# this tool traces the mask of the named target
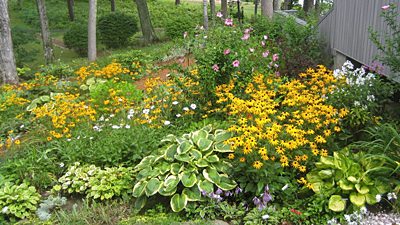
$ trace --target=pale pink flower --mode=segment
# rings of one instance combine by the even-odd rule
[[[248,40],[250,36],[250,34],[249,33],[245,33],[241,39],[244,40]]]
[[[223,16],[224,15],[220,12],[217,12],[216,16],[219,18],[222,18]]]
[[[278,54],[274,54],[273,57],[273,61],[277,61],[279,58]]]
[[[219,72],[219,68],[217,64],[214,64],[212,67],[213,70],[217,72],[218,70]]]
[[[262,53],[262,56],[265,57],[263,58],[268,57],[269,53],[268,49],[267,51]]]
[[[223,53],[224,55],[228,55],[231,51],[230,49],[225,49]]]
[[[249,48],[249,50],[252,54],[255,50],[254,48]]]
[[[226,20],[225,18],[225,25],[229,26],[233,26],[233,20],[231,18],[227,18]]]
[[[244,33],[246,34],[251,32],[253,30],[250,28],[246,28],[248,29],[245,29]]]
[[[261,45],[264,47],[266,44],[264,41],[261,41]]]
[[[390,8],[390,5],[385,5],[381,7],[383,10],[386,10]]]
[[[265,35],[263,36],[264,40],[267,40],[269,38],[267,37],[269,36]]]
[[[238,61],[240,60],[235,60],[234,62],[233,60],[233,64],[232,62],[233,67],[239,67],[240,62]]]

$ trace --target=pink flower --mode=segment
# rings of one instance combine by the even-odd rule
[[[231,18],[227,18],[226,20],[225,18],[225,25],[229,26],[233,26],[233,20]]]
[[[279,58],[278,54],[274,54],[273,57],[273,61],[277,61]]]
[[[246,29],[245,29],[244,33],[247,34],[251,32],[252,30],[252,28],[248,28]]]
[[[228,55],[231,51],[230,49],[225,49],[227,50],[224,50],[223,54],[224,52],[224,55]]]
[[[212,67],[213,70],[217,72],[218,70],[219,72],[219,68],[217,64],[214,64]]]
[[[386,10],[390,8],[390,5],[385,5],[381,7],[383,10]]]
[[[240,62],[238,61],[240,60],[235,60],[234,62],[233,60],[233,64],[232,62],[233,67],[239,67]]]
[[[250,36],[250,34],[249,33],[245,33],[241,39],[244,40],[248,40]]]
[[[265,35],[263,36],[264,40],[267,40],[269,38],[267,37],[269,36]]]
[[[219,18],[222,18],[223,16],[224,15],[220,12],[217,12],[216,16]]]
[[[184,39],[185,38],[188,36],[188,32],[184,32],[183,35]]]
[[[255,50],[254,48],[249,48],[249,50],[252,54]]]
[[[267,49],[267,51],[262,53],[262,55],[264,58],[268,56],[269,55],[269,51]]]
[[[264,47],[266,45],[264,41],[261,41],[261,45]]]

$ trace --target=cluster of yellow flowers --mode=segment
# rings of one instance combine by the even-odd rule
[[[88,77],[93,75],[94,77],[108,79],[114,78],[118,78],[118,75],[123,74],[128,74],[133,78],[139,74],[137,72],[133,72],[126,68],[122,67],[122,65],[118,63],[114,62],[102,68],[99,68],[98,64],[93,63],[86,67],[82,67],[75,72],[78,76],[78,80],[84,81]],[[140,64],[137,64],[138,67],[140,67]]]
[[[50,135],[46,140],[51,141],[53,137],[56,138],[67,137],[67,138],[71,137],[71,128],[75,127],[77,124],[96,120],[95,116],[97,112],[83,101],[78,101],[79,94],[72,94],[66,93],[62,94],[56,95],[54,101],[45,104],[32,110],[32,112],[35,116],[34,119],[38,120],[42,118],[50,118],[53,130],[49,131]]]
[[[316,70],[310,69],[300,75],[301,79],[295,79],[285,82],[280,77],[270,77],[259,74],[255,75],[252,82],[247,85],[241,98],[232,94],[234,82],[217,87],[216,93],[219,99],[218,103],[225,105],[222,111],[235,118],[237,122],[228,129],[236,135],[227,141],[235,152],[229,155],[230,159],[238,158],[240,162],[248,162],[253,168],[260,169],[266,165],[268,160],[274,161],[278,159],[282,167],[292,167],[301,172],[306,172],[307,161],[311,158],[319,156],[325,156],[329,153],[324,147],[332,133],[340,131],[339,120],[348,113],[346,109],[337,109],[326,103],[324,95],[334,90],[335,86],[339,81],[334,78],[332,72],[320,65]]]
[[[10,93],[10,94],[5,96],[4,99],[0,99],[0,112],[3,111],[7,110],[7,108],[12,107],[10,106],[17,105],[22,106],[28,103],[30,101],[26,99],[21,97],[18,97],[17,93]]]

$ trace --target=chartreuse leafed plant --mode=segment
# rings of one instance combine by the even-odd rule
[[[1,208],[0,217],[4,216],[10,218],[16,218],[23,219],[31,216],[36,210],[38,204],[40,200],[40,194],[38,194],[34,186],[29,186],[26,182],[19,185],[14,184],[10,182],[5,182],[2,186],[0,190],[0,210]]]
[[[329,200],[328,206],[330,210],[337,212],[346,210],[347,198],[356,209],[365,206],[365,204],[373,205],[380,201],[382,194],[389,192],[394,181],[389,176],[394,170],[384,156],[380,155],[374,155],[366,154],[362,152],[353,153],[346,148],[339,152],[334,152],[333,156],[321,157],[320,161],[314,164],[317,167],[307,174],[307,179],[315,193],[325,195]]]
[[[225,161],[218,156],[221,153],[231,152],[229,145],[223,143],[230,138],[231,134],[226,131],[218,129],[215,130],[209,125],[201,129],[178,137],[172,135],[168,135],[160,142],[164,144],[159,154],[147,156],[134,168],[137,173],[138,180],[133,189],[133,196],[137,198],[136,206],[143,207],[148,197],[158,194],[165,196],[172,196],[170,202],[171,207],[174,212],[178,212],[182,210],[187,206],[188,202],[199,201],[202,199],[202,193],[210,193],[214,191],[214,185],[223,190],[230,190],[236,187],[236,183],[227,174],[232,164]]]
[[[276,161],[280,162],[281,167],[291,167],[302,173],[306,173],[308,165],[315,161],[321,156],[328,156],[329,143],[334,132],[338,132],[342,129],[338,126],[340,118],[344,117],[347,113],[347,109],[338,109],[326,103],[324,95],[333,90],[338,81],[333,77],[332,72],[320,65],[316,70],[310,69],[299,75],[302,79],[294,79],[287,81],[279,77],[260,74],[255,74],[252,81],[245,87],[243,95],[234,95],[232,91],[234,87],[234,81],[227,85],[222,85],[217,87],[216,93],[219,98],[217,102],[225,106],[219,110],[226,113],[236,122],[228,130],[234,133],[233,137],[228,140],[234,152],[229,154],[228,158],[240,164],[248,165],[249,170],[257,169],[260,176],[264,176],[263,171],[267,169]],[[306,182],[300,182],[306,185]]]

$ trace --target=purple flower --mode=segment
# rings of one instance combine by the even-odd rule
[[[240,62],[238,61],[240,60],[234,60],[232,64],[234,68],[235,67],[239,67]]]
[[[264,192],[269,192],[269,186],[267,184],[264,188]]]
[[[262,55],[265,59],[266,56],[267,58],[270,52],[267,50],[267,51],[262,53]]]
[[[233,26],[233,20],[231,18],[227,18],[226,20],[225,18],[225,25],[228,26]]]
[[[265,204],[272,200],[272,196],[267,192],[266,192],[262,194],[262,202]]]
[[[230,49],[225,49],[223,53],[224,55],[228,55],[231,51]]]
[[[278,54],[274,54],[273,57],[273,61],[277,61],[279,58]]]
[[[278,71],[276,71],[275,74],[278,78],[280,76],[280,72]]]
[[[220,195],[224,192],[219,188],[215,191],[215,194]]]
[[[383,10],[386,10],[390,8],[390,5],[385,5],[381,7]]]
[[[253,202],[257,207],[260,203],[261,205],[261,200],[259,198],[255,197],[253,198]]]
[[[224,15],[220,12],[217,12],[216,16],[219,18],[222,18],[223,16]]]
[[[238,186],[237,188],[236,186],[235,193],[236,195],[242,192],[242,189]]]
[[[219,68],[217,64],[214,64],[212,67],[213,70],[217,72],[219,71]]]
[[[249,33],[245,33],[241,39],[244,40],[248,40],[250,36],[250,34]]]
[[[225,192],[225,196],[228,197],[233,195],[234,194],[230,191],[226,191],[228,192]]]
[[[252,54],[255,50],[254,48],[249,48],[249,50]]]
[[[203,196],[207,196],[207,192],[205,190],[201,190],[202,197]]]

